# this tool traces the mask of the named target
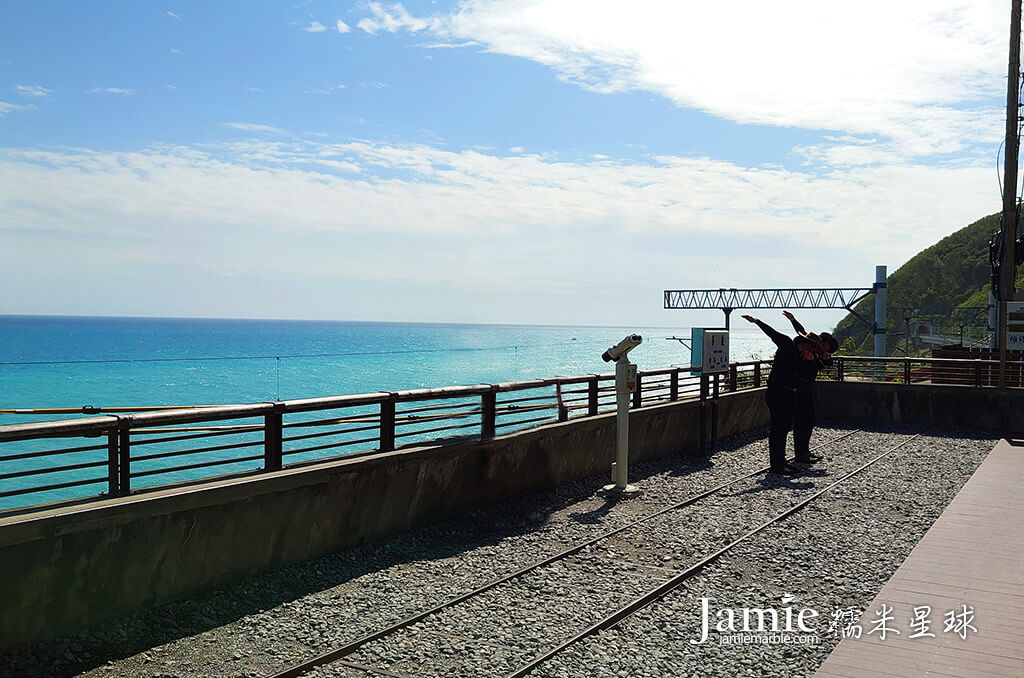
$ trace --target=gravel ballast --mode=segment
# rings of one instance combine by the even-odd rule
[[[818,645],[731,646],[689,643],[699,632],[700,597],[712,598],[716,607],[771,607],[784,595],[827,616],[835,608],[867,605],[993,446],[994,439],[965,432],[914,436],[912,431],[862,431],[825,428],[815,434],[827,459],[791,480],[777,480],[758,474],[692,506],[668,513],[427,619],[389,638],[362,647],[350,660],[407,675],[502,676],[681,570],[895,444],[907,442],[900,450],[814,501],[802,511],[742,543],[694,579],[616,627],[564,650],[534,672],[543,676],[810,675],[839,639],[823,637]],[[730,438],[715,457],[677,456],[634,466],[630,473],[643,492],[640,497],[611,505],[594,494],[606,478],[595,478],[473,512],[451,521],[270,573],[237,586],[92,629],[74,637],[0,656],[0,673],[14,675],[171,676],[262,676],[354,639],[589,538],[765,465],[768,449],[762,433]],[[329,667],[314,675],[368,675],[349,667]]]

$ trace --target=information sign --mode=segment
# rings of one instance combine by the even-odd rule
[[[720,329],[692,328],[691,337],[691,368],[695,373],[710,374],[727,372],[729,368],[729,330]]]

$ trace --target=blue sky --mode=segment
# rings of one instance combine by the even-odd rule
[[[874,264],[897,265],[943,236],[1000,207],[995,165],[1003,124],[1008,8],[1001,2],[864,2],[854,8],[817,2],[748,3],[650,2],[467,0],[460,2],[5,3],[0,9],[0,279],[7,290],[0,313],[205,316],[493,322],[682,325],[716,322],[720,316],[663,311],[661,290],[688,287],[845,286],[871,283]]]

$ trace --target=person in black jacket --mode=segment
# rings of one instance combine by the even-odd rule
[[[802,366],[802,362],[809,362],[815,358],[813,341],[801,335],[793,339],[750,315],[742,315],[743,319],[757,325],[776,345],[777,349],[767,384],[766,399],[770,415],[769,441],[770,473],[781,474],[793,474],[800,470],[787,463],[785,453],[787,435],[794,425],[797,402],[797,392],[801,371],[807,369]]]
[[[832,364],[831,356],[838,348],[838,341],[829,333],[816,334],[807,332],[800,322],[788,311],[782,312],[790,321],[798,336],[807,338],[813,345],[813,357],[800,361],[798,367],[793,430],[795,462],[808,464],[819,461],[822,457],[810,454],[809,443],[816,421],[816,410],[813,385],[820,370]]]

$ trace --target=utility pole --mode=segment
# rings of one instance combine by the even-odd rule
[[[1006,371],[1008,330],[1007,315],[1007,301],[1014,301],[1016,272],[1014,247],[1017,233],[1017,178],[1019,143],[1018,135],[1021,10],[1021,0],[1011,0],[1011,23],[1008,70],[1003,205],[1001,236],[1002,242],[1002,255],[1000,263],[999,294],[999,348],[1000,360],[999,383],[1002,388],[1006,386]]]

